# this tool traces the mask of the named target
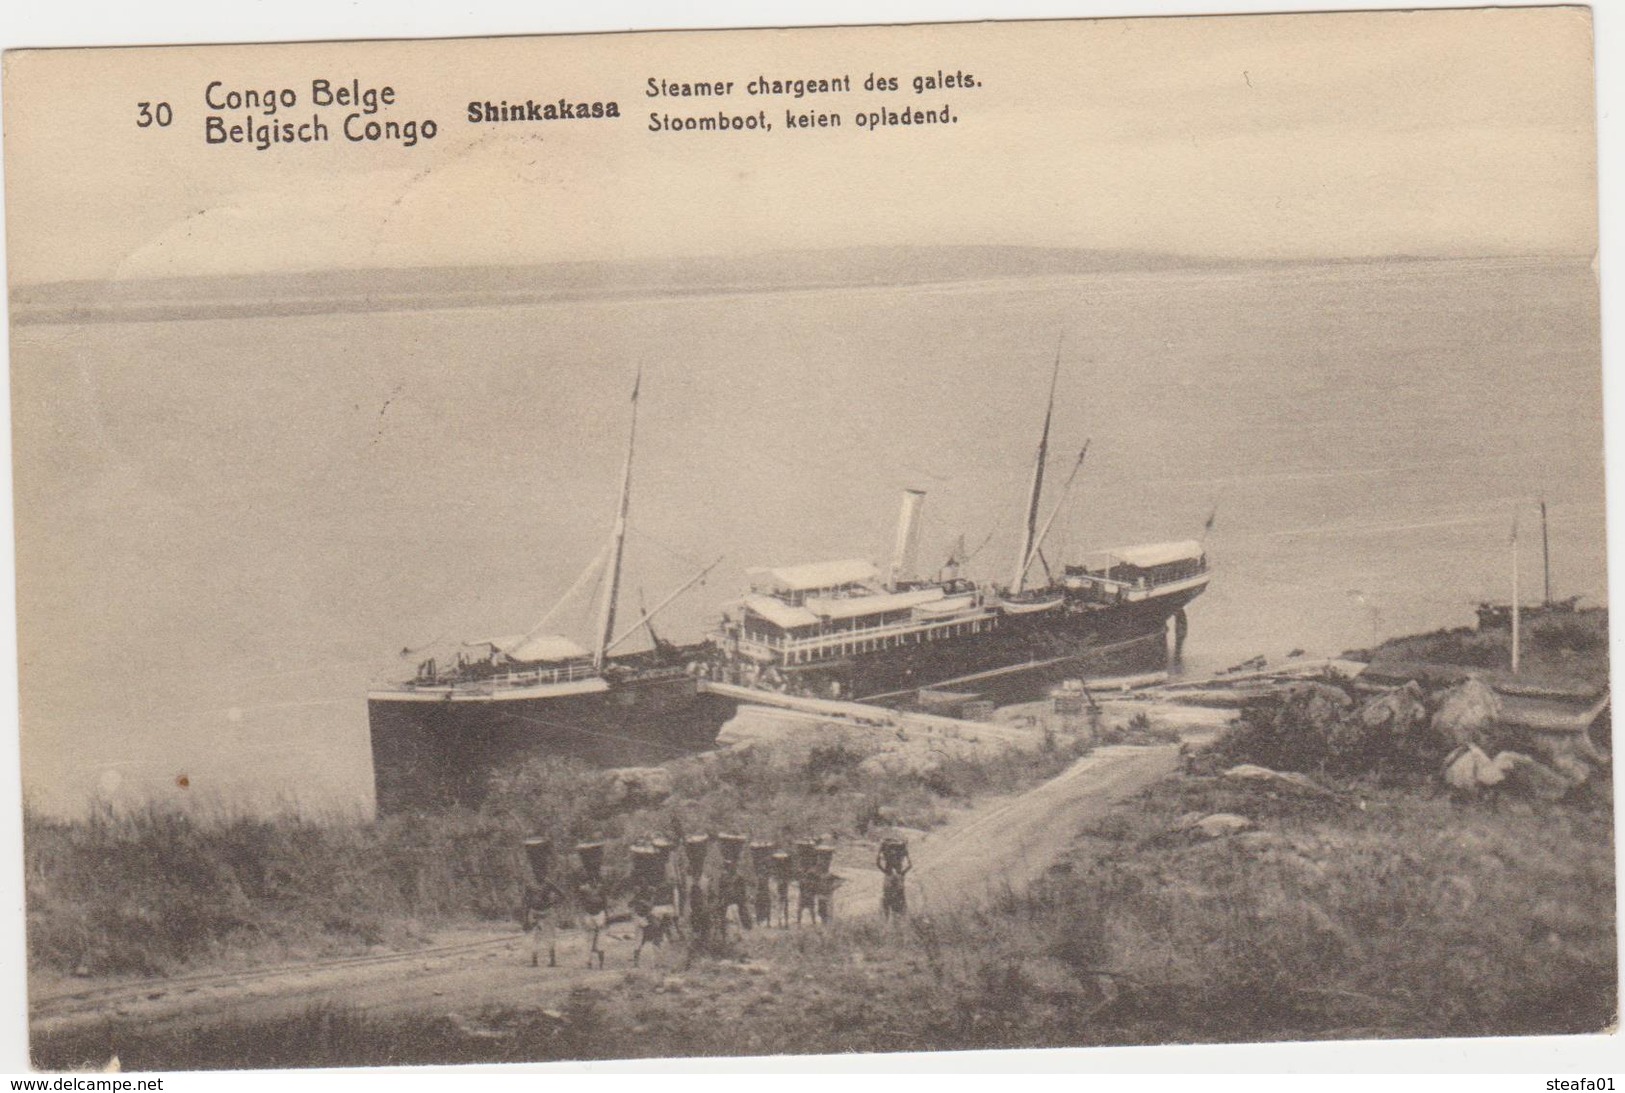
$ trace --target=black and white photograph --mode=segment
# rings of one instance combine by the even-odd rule
[[[4,152],[28,1061],[37,1071],[210,1071],[1073,1049],[1138,1047],[1614,1036],[1618,1001],[1596,86],[1590,8],[1552,6],[8,50],[4,61]]]

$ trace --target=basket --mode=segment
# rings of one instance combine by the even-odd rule
[[[537,884],[545,884],[548,879],[552,857],[552,840],[545,836],[534,836],[523,839],[523,849],[529,869]]]
[[[597,880],[601,874],[605,844],[601,842],[586,842],[576,845],[575,850],[583,870],[590,878]]]

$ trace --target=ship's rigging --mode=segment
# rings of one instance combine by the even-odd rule
[[[1048,516],[1040,527],[1038,520],[1049,453],[1049,442],[1061,357],[1061,347],[1058,343],[1040,436],[1033,464],[1033,473],[1028,496],[1021,544],[1014,573],[1005,594],[1005,602],[1014,610],[1030,609],[1041,601],[1044,605],[1059,604],[1059,596],[1044,597],[1044,593],[1053,583],[1053,578],[1042,552],[1043,545],[1068,499],[1088,453],[1090,441],[1086,439]],[[1034,562],[1042,562],[1046,573],[1045,589],[1027,590],[1027,576]]]
[[[466,646],[487,647],[498,657],[517,662],[590,657],[592,671],[602,673],[612,653],[640,631],[647,631],[657,653],[666,647],[653,632],[652,620],[691,588],[700,583],[722,560],[721,556],[702,567],[650,610],[641,609],[633,624],[618,630],[620,593],[624,571],[642,374],[640,369],[632,388],[630,420],[620,485],[609,537],[602,547],[561,596],[536,623],[520,636],[465,642]],[[591,644],[584,650],[559,633],[561,618],[572,605],[590,615],[586,625],[592,636]],[[580,603],[585,592],[587,604]]]

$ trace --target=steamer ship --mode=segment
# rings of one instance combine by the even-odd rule
[[[1172,619],[1175,656],[1188,630],[1184,608],[1208,586],[1210,569],[1203,542],[1191,540],[1145,544],[1090,555],[1035,583],[1028,579],[1088,452],[1086,442],[1047,520],[1039,522],[1059,362],[1057,358],[1030,482],[1020,546],[1009,581],[980,584],[961,576],[959,550],[934,577],[915,574],[923,491],[905,490],[890,563],[885,572],[863,558],[752,570],[750,590],[728,608],[712,638],[728,682],[816,697],[899,704],[922,698],[922,692],[945,688],[1001,703],[1033,698],[1061,679],[1160,668],[1169,660],[1168,623]]]
[[[1201,541],[1157,543],[1101,552],[1034,583],[1027,579],[1089,451],[1086,443],[1046,521],[1039,523],[1057,376],[1052,376],[1015,567],[1006,583],[976,582],[960,574],[960,549],[934,577],[915,574],[924,492],[905,490],[890,564],[884,573],[867,559],[851,559],[751,570],[749,592],[725,608],[718,628],[701,643],[677,646],[655,636],[652,619],[720,563],[713,561],[632,624],[616,630],[635,447],[639,382],[634,385],[629,435],[616,513],[607,545],[550,613],[527,633],[465,642],[441,657],[420,658],[412,678],[382,684],[367,695],[378,811],[479,805],[494,775],[514,771],[528,758],[563,754],[610,766],[658,762],[710,746],[743,697],[737,688],[902,705],[943,687],[1002,703],[1032,698],[1060,679],[1157,668],[1167,663],[1170,618],[1176,654],[1186,632],[1185,606],[1206,588],[1211,573]],[[595,580],[601,585],[590,647],[548,629],[557,611]],[[615,651],[641,631],[653,648],[623,655]]]
[[[631,421],[616,514],[606,546],[553,609],[528,633],[463,642],[440,657],[419,659],[413,678],[380,685],[367,695],[378,812],[479,805],[494,773],[515,771],[526,759],[564,754],[611,767],[658,762],[707,747],[738,708],[735,700],[702,691],[698,682],[711,649],[705,644],[677,646],[658,638],[651,623],[659,612],[700,581],[720,560],[710,563],[638,620],[617,630],[619,597],[630,500],[640,378],[633,387]],[[555,615],[595,580],[601,587],[590,648],[549,630]],[[653,648],[625,655],[614,652],[641,632],[647,634]]]

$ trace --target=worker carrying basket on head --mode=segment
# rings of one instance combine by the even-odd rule
[[[672,935],[678,930],[682,906],[682,895],[680,879],[680,867],[674,867],[674,852],[677,846],[672,840],[661,836],[654,836],[647,843],[654,851],[659,863],[658,867],[666,892],[665,897],[654,901],[657,906],[663,904],[670,906],[673,910]]]
[[[767,926],[771,924],[773,907],[772,888],[772,862],[777,847],[772,842],[754,841],[749,845],[753,885],[752,894],[752,914],[756,925]]]
[[[799,928],[804,913],[810,914],[813,922],[817,922],[816,903],[816,894],[818,886],[814,852],[817,842],[809,837],[793,840],[790,849],[790,868],[797,887],[797,894],[795,923]]]
[[[708,834],[687,835],[683,842],[685,873],[687,884],[682,914],[692,941],[703,942],[708,939],[713,918],[710,905],[711,892],[705,876],[705,871],[711,840]]]
[[[604,842],[583,842],[575,847],[580,866],[574,893],[580,924],[589,934],[588,967],[604,967],[604,954],[599,946],[600,936],[608,924],[608,899],[602,875]]]
[[[882,839],[876,856],[876,865],[884,874],[881,910],[883,918],[906,915],[907,911],[905,882],[904,878],[912,867],[906,839],[894,836]]]
[[[796,921],[799,926],[804,911],[810,913],[814,923],[827,923],[833,919],[833,894],[839,878],[831,871],[836,850],[832,841],[827,839],[814,843],[810,840],[798,841],[793,848],[799,852],[802,865],[798,878],[799,895]]]
[[[530,962],[533,967],[539,965],[539,954],[545,944],[549,955],[548,967],[556,966],[556,916],[567,901],[564,893],[551,876],[553,847],[551,839],[544,836],[534,836],[524,839],[523,847],[531,879],[525,883],[519,918],[522,929],[530,935],[531,947]]]
[[[633,919],[638,931],[638,938],[632,961],[634,966],[638,966],[643,948],[650,943],[659,948],[673,932],[676,919],[676,909],[670,902],[672,892],[666,874],[667,856],[651,843],[630,846],[632,892],[631,907]]]
[[[776,850],[771,853],[769,861],[769,871],[774,887],[774,905],[777,910],[777,920],[780,928],[787,928],[789,924],[789,889],[794,876],[791,854],[784,850]]]
[[[747,836],[738,834],[719,834],[717,839],[721,860],[722,872],[717,884],[717,924],[725,935],[730,909],[733,913],[741,932],[751,929],[753,922],[748,884],[740,866],[749,840]]]

